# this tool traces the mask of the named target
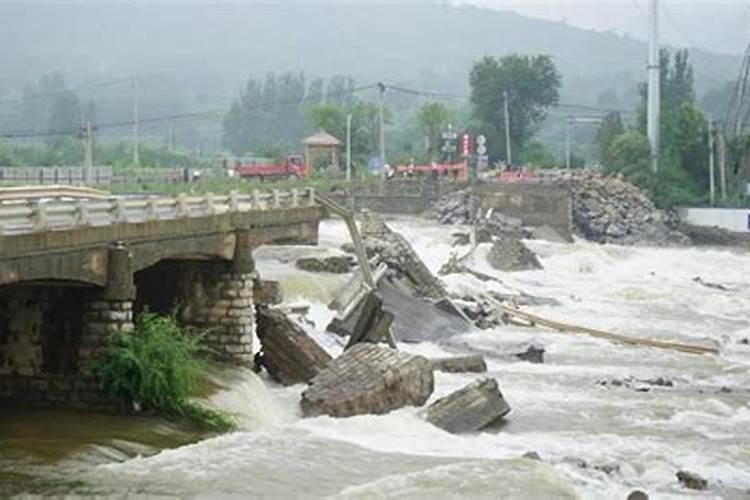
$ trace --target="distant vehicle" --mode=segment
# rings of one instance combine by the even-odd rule
[[[416,165],[412,164],[406,165],[400,165],[395,167],[396,176],[403,177],[409,177],[430,175],[436,178],[449,175],[458,180],[468,180],[468,166],[466,162],[456,163],[436,163],[434,162],[428,165]]]
[[[264,158],[239,158],[232,160],[225,160],[234,164],[230,167],[225,163],[230,175],[243,178],[264,180],[267,179],[301,179],[307,176],[308,170],[304,162],[304,158],[299,155],[289,155],[282,161],[276,161]]]

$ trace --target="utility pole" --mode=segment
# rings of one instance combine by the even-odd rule
[[[566,121],[566,169],[571,169],[571,135],[572,117],[568,117]]]
[[[726,142],[724,134],[720,133],[718,136],[719,152],[719,163],[720,185],[722,203],[726,201]]]
[[[352,114],[347,114],[346,131],[346,152],[347,156],[346,163],[346,179],[347,183],[351,183],[352,178],[351,177],[351,134],[352,118]]]
[[[505,136],[506,148],[506,157],[508,168],[512,167],[512,150],[511,141],[510,124],[509,101],[509,96],[507,91],[503,91],[504,107]]]
[[[713,208],[715,204],[715,178],[714,167],[715,147],[714,128],[714,124],[711,116],[709,114],[708,127],[709,155],[709,173],[710,195],[710,204]]]
[[[379,130],[379,152],[380,166],[383,170],[383,176],[385,179],[385,160],[386,156],[385,147],[384,118],[384,106],[386,86],[381,81],[377,84],[379,91],[379,106],[378,110]]]
[[[169,127],[168,138],[168,147],[169,151],[174,151],[175,147],[175,128],[174,123],[170,123]]]
[[[84,182],[86,185],[90,185],[92,181],[93,153],[93,134],[90,120],[87,120],[82,132],[84,147]]]
[[[138,78],[134,76],[133,81],[133,163],[136,167],[140,165],[139,148],[139,93]]]
[[[658,36],[658,0],[650,0],[649,30],[650,34],[649,39],[648,87],[647,133],[651,149],[651,168],[655,174],[659,168],[660,136],[660,60]]]

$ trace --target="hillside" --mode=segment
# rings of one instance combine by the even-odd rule
[[[631,106],[637,95],[636,84],[644,79],[646,48],[643,42],[613,34],[573,28],[564,24],[528,18],[513,13],[468,7],[413,4],[396,6],[291,4],[287,5],[90,4],[57,5],[0,4],[0,44],[3,48],[0,99],[17,99],[24,85],[53,70],[61,71],[72,86],[136,74],[144,75],[141,93],[149,114],[171,113],[226,105],[249,75],[261,76],[269,71],[304,70],[308,78],[347,73],[363,84],[381,80],[424,89],[465,93],[468,71],[473,61],[485,55],[501,55],[513,52],[552,54],[564,77],[563,101],[579,104],[601,104],[600,94],[608,90],[607,106]],[[721,85],[735,76],[739,58],[696,51],[694,55],[698,93]],[[106,109],[106,101],[120,101],[116,120],[126,118],[131,92],[127,84],[114,88],[83,90],[81,98],[95,98],[100,109]],[[0,101],[0,113],[9,111]]]

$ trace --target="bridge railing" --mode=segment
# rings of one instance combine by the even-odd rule
[[[315,193],[311,187],[302,190],[294,189],[287,191],[256,191],[241,194],[235,191],[227,195],[216,195],[209,193],[199,196],[180,194],[176,196],[116,197],[105,199],[76,199],[65,197],[40,198],[25,200],[10,200],[0,204],[0,236],[69,229],[90,226],[102,226],[124,223],[141,223],[151,221],[210,216],[210,215],[263,210],[278,210],[316,205]]]

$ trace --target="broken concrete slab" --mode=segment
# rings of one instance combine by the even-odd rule
[[[434,378],[431,361],[423,357],[408,354],[386,347],[365,343],[355,345],[334,360],[311,381],[309,387],[302,393],[301,404],[302,412],[306,416],[329,415],[335,417],[346,417],[364,414],[383,414],[408,405],[420,406],[426,402],[434,388]]]
[[[433,359],[432,363],[435,370],[448,373],[483,373],[487,371],[487,366],[483,355],[468,355],[463,356],[440,358]]]
[[[280,311],[259,307],[257,311],[257,333],[262,345],[262,353],[259,359],[260,365],[265,368],[272,378],[283,385],[291,385],[310,381],[332,360],[331,356],[324,350],[297,324]]]
[[[509,413],[511,409],[500,391],[496,379],[482,378],[445,397],[438,400],[427,408],[426,415],[426,420],[436,426],[452,433],[462,433],[480,430],[497,421]]]
[[[358,343],[366,342],[376,344],[382,341],[390,341],[390,327],[393,322],[394,318],[393,314],[383,309],[383,300],[374,292],[370,292],[365,300],[360,312],[357,320],[352,330],[346,349]]]

